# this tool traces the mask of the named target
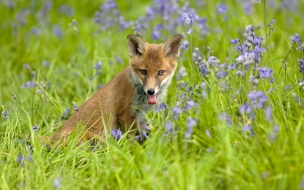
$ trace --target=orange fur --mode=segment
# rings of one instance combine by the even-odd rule
[[[79,111],[74,113],[69,120],[66,121],[63,126],[55,135],[51,137],[51,142],[56,142],[61,139],[66,139],[75,129],[83,134],[83,139],[104,138],[105,134],[105,126],[109,132],[111,129],[119,129],[124,132],[131,130],[142,130],[147,123],[142,112],[147,112],[156,106],[148,104],[147,96],[147,90],[151,89],[155,90],[158,105],[163,100],[168,86],[175,71],[177,64],[177,58],[179,55],[179,49],[181,44],[182,36],[177,34],[164,44],[149,44],[143,41],[139,38],[133,35],[129,35],[128,38],[130,61],[130,65],[127,67],[118,75],[95,94],[78,109]],[[146,70],[147,74],[143,75],[140,70]],[[159,75],[160,70],[164,71],[163,75]],[[76,126],[82,127],[83,130],[78,129]]]

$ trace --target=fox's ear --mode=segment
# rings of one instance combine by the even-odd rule
[[[140,56],[144,53],[146,48],[145,47],[145,42],[143,40],[136,36],[131,34],[130,33],[127,37],[128,41],[129,51],[129,55],[132,56]]]
[[[181,34],[177,34],[173,36],[173,37],[166,41],[162,48],[163,53],[164,51],[165,57],[175,57],[175,58],[179,57],[180,49],[183,37]]]

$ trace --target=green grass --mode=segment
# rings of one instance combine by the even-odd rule
[[[298,83],[304,80],[303,73],[299,72],[298,58],[303,58],[303,51],[296,51],[297,45],[288,53],[292,46],[289,37],[297,33],[304,38],[303,1],[298,1],[296,9],[291,11],[281,6],[281,2],[275,2],[273,7],[263,1],[259,4],[253,2],[251,14],[247,15],[239,3],[227,1],[228,12],[222,15],[216,12],[217,2],[207,1],[200,7],[196,1],[190,1],[190,7],[194,8],[199,15],[207,18],[208,33],[202,36],[195,22],[191,36],[186,33],[190,26],[178,26],[176,31],[184,34],[189,43],[189,48],[181,54],[177,71],[183,66],[186,70],[186,76],[181,77],[177,74],[170,87],[166,102],[168,107],[165,111],[149,113],[149,121],[154,129],[149,139],[142,145],[126,139],[126,135],[117,142],[110,136],[94,149],[87,144],[77,145],[76,138],[72,137],[67,145],[48,150],[41,144],[40,137],[53,135],[63,124],[62,115],[68,106],[73,113],[73,102],[80,106],[97,91],[99,86],[105,84],[118,74],[128,63],[129,58],[126,36],[133,32],[132,26],[120,31],[116,25],[102,32],[95,33],[101,27],[94,22],[94,13],[104,1],[67,1],[76,12],[71,16],[58,13],[58,9],[64,3],[58,0],[53,1],[52,7],[44,17],[40,15],[44,2],[17,0],[14,9],[10,9],[0,0],[1,23],[0,48],[0,111],[7,111],[8,117],[0,119],[0,189],[56,189],[55,181],[60,179],[60,189],[299,189],[304,188],[304,130],[304,88]],[[233,64],[238,54],[229,40],[236,38],[243,39],[247,24],[255,26],[255,34],[264,38],[262,46],[267,50],[258,65],[272,69],[274,82],[270,83],[268,79],[260,79],[258,85],[253,85],[249,78],[258,73],[251,68],[244,71],[244,79],[236,75],[236,71],[231,71],[225,79],[216,79],[216,67],[206,78],[201,75],[192,59],[191,49],[198,47],[200,52],[207,60],[209,54],[217,57],[221,63]],[[239,112],[240,106],[248,101],[248,93],[256,90],[265,92],[268,98],[266,105],[272,107],[272,120],[266,119],[266,109],[253,109],[254,119]],[[118,2],[119,10],[126,20],[136,20],[143,15],[150,2],[124,0]],[[175,121],[173,110],[179,102],[183,102],[181,108],[189,99],[197,102],[197,107],[182,112]],[[158,18],[148,23],[148,28],[142,37],[147,41],[152,42],[151,35],[154,25],[160,22],[166,25],[167,21]],[[198,123],[194,128],[191,138],[185,138],[188,118],[195,118]],[[265,26],[272,18],[277,20],[266,44],[266,36],[269,30]],[[90,80],[95,73],[94,66],[98,60],[103,62],[101,74]],[[62,28],[63,38],[58,38],[53,33],[53,28],[56,24]],[[173,135],[168,134],[164,126],[168,122],[172,122],[175,129]],[[38,86],[31,88],[20,88],[28,81],[36,82]],[[15,18],[22,11],[27,24],[22,24]],[[202,95],[201,82],[205,82],[207,97]],[[243,128],[247,123],[252,125],[252,131],[244,132]],[[226,113],[231,121],[231,125],[219,116]],[[32,32],[33,27],[40,28],[40,34],[35,36]],[[167,31],[161,35],[166,39],[173,35]],[[75,17],[77,23],[76,30],[70,25]],[[121,57],[122,63],[118,64],[115,58],[116,54]],[[39,130],[36,134],[31,127],[38,125]],[[286,69],[282,68],[282,59],[286,59]],[[43,60],[49,62],[48,68],[42,65]],[[31,68],[24,69],[26,62]],[[187,1],[181,1],[181,6]],[[160,39],[157,43],[164,41]]]

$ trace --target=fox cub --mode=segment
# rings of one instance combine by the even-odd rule
[[[75,130],[83,134],[80,140],[99,139],[105,137],[105,126],[109,132],[114,129],[119,129],[123,132],[129,131],[137,131],[140,135],[146,126],[146,120],[144,114],[163,101],[167,90],[177,66],[177,61],[183,36],[179,34],[175,35],[163,44],[149,44],[138,37],[131,34],[127,36],[130,59],[130,64],[117,76],[102,88],[79,108],[55,135],[51,137],[51,141],[55,142],[61,139],[65,139]]]

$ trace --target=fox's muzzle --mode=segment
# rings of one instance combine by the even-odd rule
[[[157,94],[156,94],[154,89],[148,89],[147,92],[147,96],[148,104],[151,104],[152,105],[157,103]]]
[[[147,92],[148,95],[153,95],[155,93],[154,89],[148,89]]]

